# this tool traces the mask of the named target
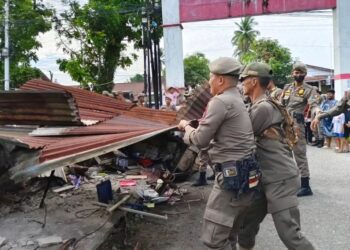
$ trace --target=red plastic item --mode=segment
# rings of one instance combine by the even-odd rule
[[[123,187],[136,186],[137,182],[134,180],[120,180],[119,183],[120,187]]]

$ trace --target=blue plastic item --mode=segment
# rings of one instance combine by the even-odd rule
[[[110,180],[106,180],[96,185],[97,191],[98,200],[99,202],[108,204],[108,201],[113,200],[113,196],[111,183]]]

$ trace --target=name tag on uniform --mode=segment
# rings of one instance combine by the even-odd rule
[[[249,188],[253,188],[257,186],[259,182],[259,175],[255,169],[254,171],[250,171],[249,174]]]
[[[237,176],[237,168],[233,166],[232,167],[228,167],[224,169],[223,173],[224,177],[232,177]]]

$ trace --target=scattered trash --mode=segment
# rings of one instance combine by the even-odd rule
[[[149,188],[143,191],[143,196],[145,199],[150,198],[152,199],[155,198],[159,197],[159,194],[153,189]]]
[[[120,187],[125,187],[136,186],[137,182],[134,180],[120,180],[119,183]]]
[[[81,176],[71,175],[68,176],[72,184],[73,186],[74,184],[74,188],[77,189],[80,187],[81,183]]]
[[[103,181],[102,181],[98,184],[96,186],[97,191],[98,201],[102,203],[107,203],[111,200],[113,200],[113,196],[111,183],[110,180],[105,180]]]

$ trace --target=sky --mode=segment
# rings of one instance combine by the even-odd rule
[[[300,60],[307,64],[329,68],[333,68],[333,19],[331,10],[322,11],[253,17],[259,24],[254,28],[260,32],[259,38],[269,38],[276,39],[281,45],[290,49],[293,58]],[[213,60],[218,57],[223,56],[232,56],[234,49],[231,43],[232,36],[236,27],[235,22],[239,22],[241,18],[230,19],[189,23],[183,24],[183,53],[185,57],[194,53],[199,52],[204,53],[209,60]],[[53,30],[39,36],[42,46],[37,53],[39,58],[38,62],[33,64],[49,76],[49,71],[53,72],[53,78],[56,82],[67,85],[72,85],[79,84],[72,80],[68,74],[59,71],[56,59],[66,57],[57,45],[58,36]],[[131,77],[138,73],[143,74],[143,60],[142,51],[138,51],[139,59],[132,65],[126,69],[117,69],[115,76],[115,82],[126,82]],[[44,2],[60,11],[66,8],[60,1],[54,0],[45,0]],[[132,51],[131,45],[127,53]],[[87,0],[81,0],[82,4]]]

